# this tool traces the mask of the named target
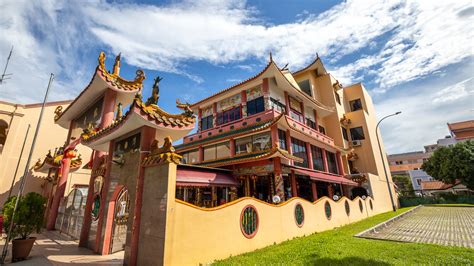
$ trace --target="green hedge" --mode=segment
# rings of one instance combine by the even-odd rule
[[[434,197],[400,197],[399,199],[401,207],[416,206],[422,204],[474,204],[474,195],[457,195],[449,193],[444,194],[440,194]]]

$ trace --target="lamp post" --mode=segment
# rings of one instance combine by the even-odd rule
[[[401,114],[401,110],[397,112],[386,116],[379,120],[379,121],[376,126],[376,135],[379,149],[383,167],[387,184],[388,188],[388,190],[392,206],[393,211],[396,211],[395,203],[393,197],[391,189],[390,184],[388,177],[387,170],[385,164],[384,155],[382,151],[382,146],[381,148],[380,141],[378,131],[380,123],[387,118],[397,115]]]

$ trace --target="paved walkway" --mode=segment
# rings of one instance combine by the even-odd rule
[[[424,206],[397,220],[385,227],[381,227],[373,232],[369,232],[362,235],[363,237],[390,240],[406,242],[412,242],[429,243],[450,246],[457,246],[474,248],[474,207],[438,207]]]
[[[41,266],[46,265],[68,265],[72,264],[77,265],[122,265],[123,259],[123,251],[112,254],[113,255],[102,256],[95,254],[89,249],[78,247],[78,242],[70,239],[70,238],[55,231],[42,231],[44,232],[36,237],[38,237],[28,259],[23,261],[12,264],[20,266],[29,265]],[[11,243],[9,246],[10,250],[6,262],[11,263]],[[0,251],[3,247],[4,241],[3,239],[0,245]]]

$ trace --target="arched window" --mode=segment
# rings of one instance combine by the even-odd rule
[[[8,123],[6,121],[2,120],[0,120],[0,153],[1,153],[5,144],[7,135]]]

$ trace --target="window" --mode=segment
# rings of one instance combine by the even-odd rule
[[[120,155],[129,152],[135,152],[139,150],[140,144],[140,133],[133,135],[120,140],[115,142],[114,147],[113,155]]]
[[[247,102],[247,115],[251,115],[259,113],[264,111],[265,110],[264,101],[264,97],[262,96],[260,97]]]
[[[298,84],[302,91],[306,93],[307,95],[312,96],[311,89],[310,81],[308,80],[304,80],[300,82],[298,82]]]
[[[421,187],[421,182],[422,180],[418,178],[417,180],[416,178],[416,181],[419,187],[420,185]]]
[[[316,170],[322,171],[326,170],[324,168],[323,154],[323,150],[321,148],[311,145],[311,149],[313,164],[313,168]]]
[[[291,109],[290,113],[290,117],[295,120],[300,122],[304,124],[304,122],[303,115],[297,111],[293,109]]]
[[[341,101],[339,93],[335,91],[334,94],[335,92],[335,97],[338,104],[341,104]]]
[[[271,133],[267,132],[265,133],[251,136],[243,138],[237,139],[235,140],[235,144],[236,154],[241,154],[261,151],[266,150],[271,148],[271,139],[270,134]]]
[[[221,125],[224,124],[237,120],[241,118],[241,107],[239,106],[226,111],[222,112],[217,115],[217,125]]]
[[[336,158],[336,154],[328,151],[326,151],[327,158],[328,164],[328,172],[336,174],[339,174],[338,171],[337,163]]]
[[[308,167],[308,160],[306,151],[306,147],[305,142],[302,141],[291,137],[293,155],[299,157],[303,159],[303,162],[301,163],[295,163],[296,166],[307,167]]]
[[[183,158],[182,157],[182,162],[186,164],[190,164],[197,163],[199,160],[199,150],[197,149],[195,150],[189,151],[182,154]]]
[[[280,148],[286,150],[287,150],[286,136],[286,132],[284,130],[278,129],[279,145]]]
[[[363,109],[362,108],[362,104],[360,99],[355,99],[357,100],[353,100],[349,102],[349,106],[350,104],[351,111],[355,111]]]
[[[362,127],[358,127],[356,128],[352,128],[350,129],[351,139],[354,140],[363,140],[365,139],[363,129]]]
[[[347,141],[349,140],[348,137],[347,129],[343,127],[341,127],[342,131],[343,138]]]
[[[213,115],[208,116],[203,118],[201,118],[201,130],[205,130],[209,129],[213,127]]]
[[[272,109],[277,111],[281,113],[286,113],[286,106],[280,102],[280,101],[273,98],[270,98],[271,108]]]
[[[325,129],[323,126],[318,126],[319,130],[320,133],[325,134],[326,134]]]
[[[230,156],[230,144],[229,142],[226,142],[222,143],[205,147],[204,148],[204,159],[205,161],[228,157]]]
[[[312,128],[316,130],[316,123],[310,119],[308,118],[306,118],[306,124],[307,126]]]
[[[7,135],[8,123],[3,120],[0,120],[0,154],[2,151],[3,147],[5,144]]]

